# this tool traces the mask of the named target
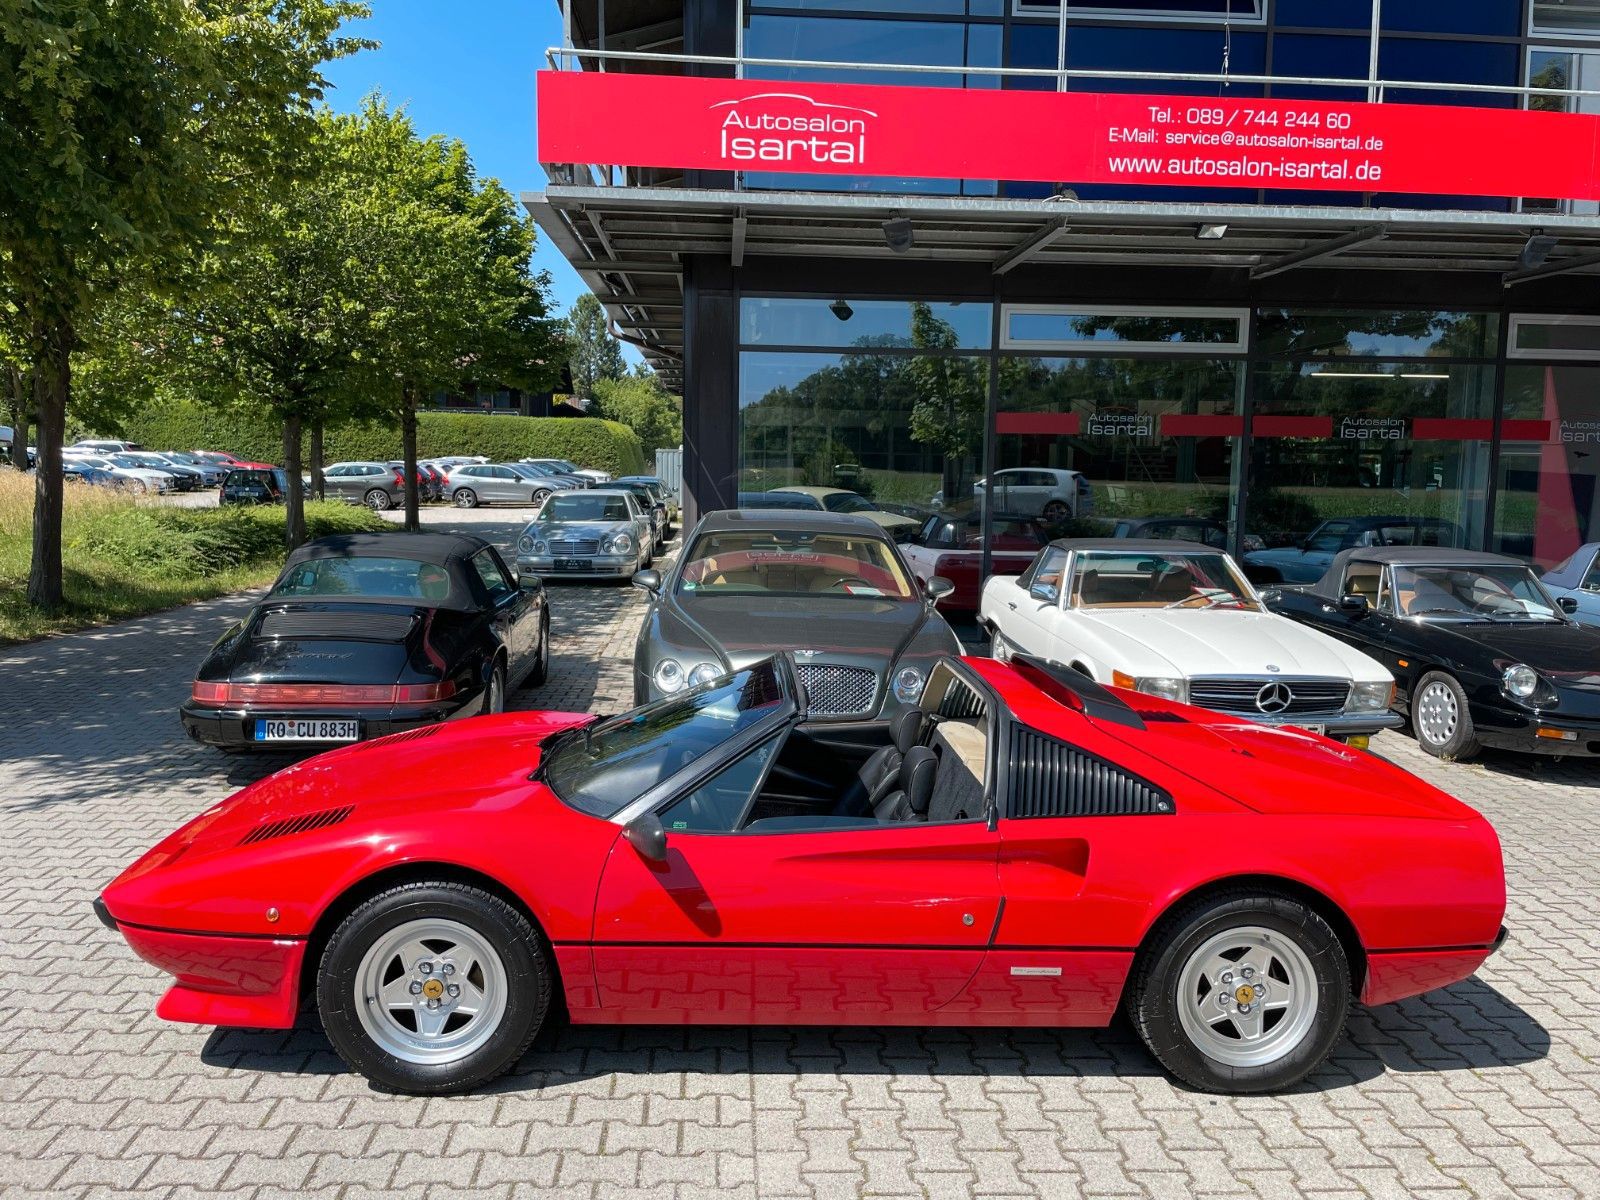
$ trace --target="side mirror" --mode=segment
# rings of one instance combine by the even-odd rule
[[[1370,604],[1366,597],[1359,594],[1351,593],[1340,596],[1339,609],[1344,612],[1351,615],[1364,615],[1370,612],[1371,608]]]
[[[930,607],[936,605],[939,600],[953,593],[955,589],[954,582],[944,577],[934,576],[928,580],[924,587],[924,594]]]
[[[637,571],[631,578],[632,585],[646,591],[653,597],[659,597],[662,586],[662,578],[659,571],[651,569]]]
[[[1576,613],[1579,608],[1578,600],[1574,597],[1570,596],[1561,596],[1556,600],[1562,612],[1570,615]]]
[[[623,830],[623,836],[641,857],[654,862],[665,862],[667,858],[667,833],[659,817],[653,812],[648,812],[631,821]]]
[[[521,591],[538,591],[542,586],[542,580],[536,573],[516,573],[516,584]]]

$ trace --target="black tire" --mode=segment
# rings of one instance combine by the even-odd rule
[[[541,615],[539,651],[536,656],[534,665],[529,674],[526,686],[537,687],[542,686],[547,682],[549,675],[550,649],[550,622],[548,606]]]
[[[1065,502],[1058,500],[1054,500],[1045,505],[1042,512],[1042,518],[1051,523],[1059,523],[1066,520],[1071,514],[1071,510]]]
[[[507,673],[504,664],[497,660],[485,689],[482,715],[492,715],[505,712],[507,703]]]
[[[1476,738],[1465,691],[1454,677],[1443,671],[1430,671],[1422,676],[1410,694],[1408,706],[1409,723],[1414,737],[1423,750],[1443,760],[1464,760],[1479,754],[1481,745]]]
[[[543,1026],[556,989],[556,974],[540,934],[522,913],[497,896],[465,884],[435,881],[400,885],[366,901],[341,922],[327,944],[318,965],[317,1002],[325,1032],[345,1064],[380,1087],[413,1094],[438,1094],[471,1089],[501,1075],[515,1065]],[[449,920],[465,926],[491,946],[504,968],[506,1003],[493,1032],[484,1043],[458,1059],[436,1063],[415,1063],[396,1056],[372,1038],[357,1011],[357,978],[363,958],[381,937],[408,922],[427,919]]]
[[[1002,662],[1006,661],[1006,652],[1007,644],[1006,640],[997,628],[990,631],[989,654],[992,659]]]
[[[364,499],[368,507],[377,512],[387,511],[393,506],[393,499],[386,490],[379,488],[373,488],[367,493]]]
[[[471,509],[478,507],[479,503],[476,493],[472,488],[463,487],[455,490],[453,494],[453,502],[458,508]]]
[[[1201,1091],[1241,1094],[1277,1091],[1296,1084],[1325,1062],[1344,1032],[1351,1001],[1351,970],[1338,936],[1318,913],[1299,901],[1283,896],[1240,890],[1200,899],[1176,911],[1153,931],[1136,959],[1126,998],[1128,1015],[1152,1054],[1174,1077]],[[1265,929],[1284,948],[1295,947],[1305,959],[1316,982],[1315,1005],[1302,1034],[1287,1043],[1278,1057],[1258,1065],[1236,1065],[1216,1056],[1187,1031],[1177,1009],[1189,993],[1184,983],[1185,969],[1196,952],[1231,930]],[[1195,997],[1195,1008],[1211,1000],[1212,992]],[[1263,1001],[1262,1018],[1270,1007]],[[1287,1009],[1278,1020],[1290,1019]]]
[[[548,499],[551,493],[548,489],[539,489],[532,492],[531,503],[536,506],[541,505]]]

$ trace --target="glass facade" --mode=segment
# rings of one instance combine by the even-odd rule
[[[1335,308],[1216,309],[746,296],[740,304],[739,487],[744,494],[796,487],[856,492],[883,510],[925,521],[937,511],[994,532],[1032,521],[1053,535],[1104,535],[1122,526],[1185,528],[1243,553],[1259,582],[1275,578],[1273,551],[1340,535],[1352,518],[1383,518],[1389,535],[1509,553],[1549,566],[1600,533],[1600,318],[1518,315],[1477,312]]]

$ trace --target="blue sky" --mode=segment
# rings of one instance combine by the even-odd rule
[[[422,135],[442,133],[465,141],[481,174],[498,178],[514,195],[544,188],[545,178],[537,163],[535,139],[535,71],[544,64],[544,49],[561,43],[561,20],[555,0],[370,0],[373,18],[347,26],[347,31],[382,43],[381,47],[329,65],[325,72],[333,86],[327,99],[338,111],[353,111],[368,92],[377,89],[393,104],[406,107]],[[557,251],[545,244],[541,234],[537,265],[550,272],[557,311],[564,314],[584,286]]]

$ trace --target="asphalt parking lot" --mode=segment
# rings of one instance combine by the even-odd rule
[[[206,647],[250,602],[239,596],[0,652],[0,925],[6,970],[0,976],[0,1195],[471,1196],[969,1197],[1600,1197],[1600,763],[1537,764],[1504,756],[1464,765],[1439,765],[1393,734],[1377,749],[1479,808],[1499,827],[1509,873],[1511,942],[1474,980],[1417,1000],[1357,1015],[1331,1063],[1290,1095],[1232,1099],[1193,1094],[1168,1083],[1129,1031],[842,1029],[569,1029],[541,1039],[515,1072],[481,1095],[420,1099],[379,1094],[343,1069],[312,1022],[284,1034],[166,1025],[151,1013],[163,980],[95,921],[88,903],[100,885],[171,828],[275,765],[272,760],[227,758],[185,740],[174,712]],[[632,703],[628,664],[644,597],[627,587],[553,587],[555,656],[549,685],[513,696],[514,706],[616,711]],[[523,513],[431,509],[429,524],[476,530],[509,546]]]

